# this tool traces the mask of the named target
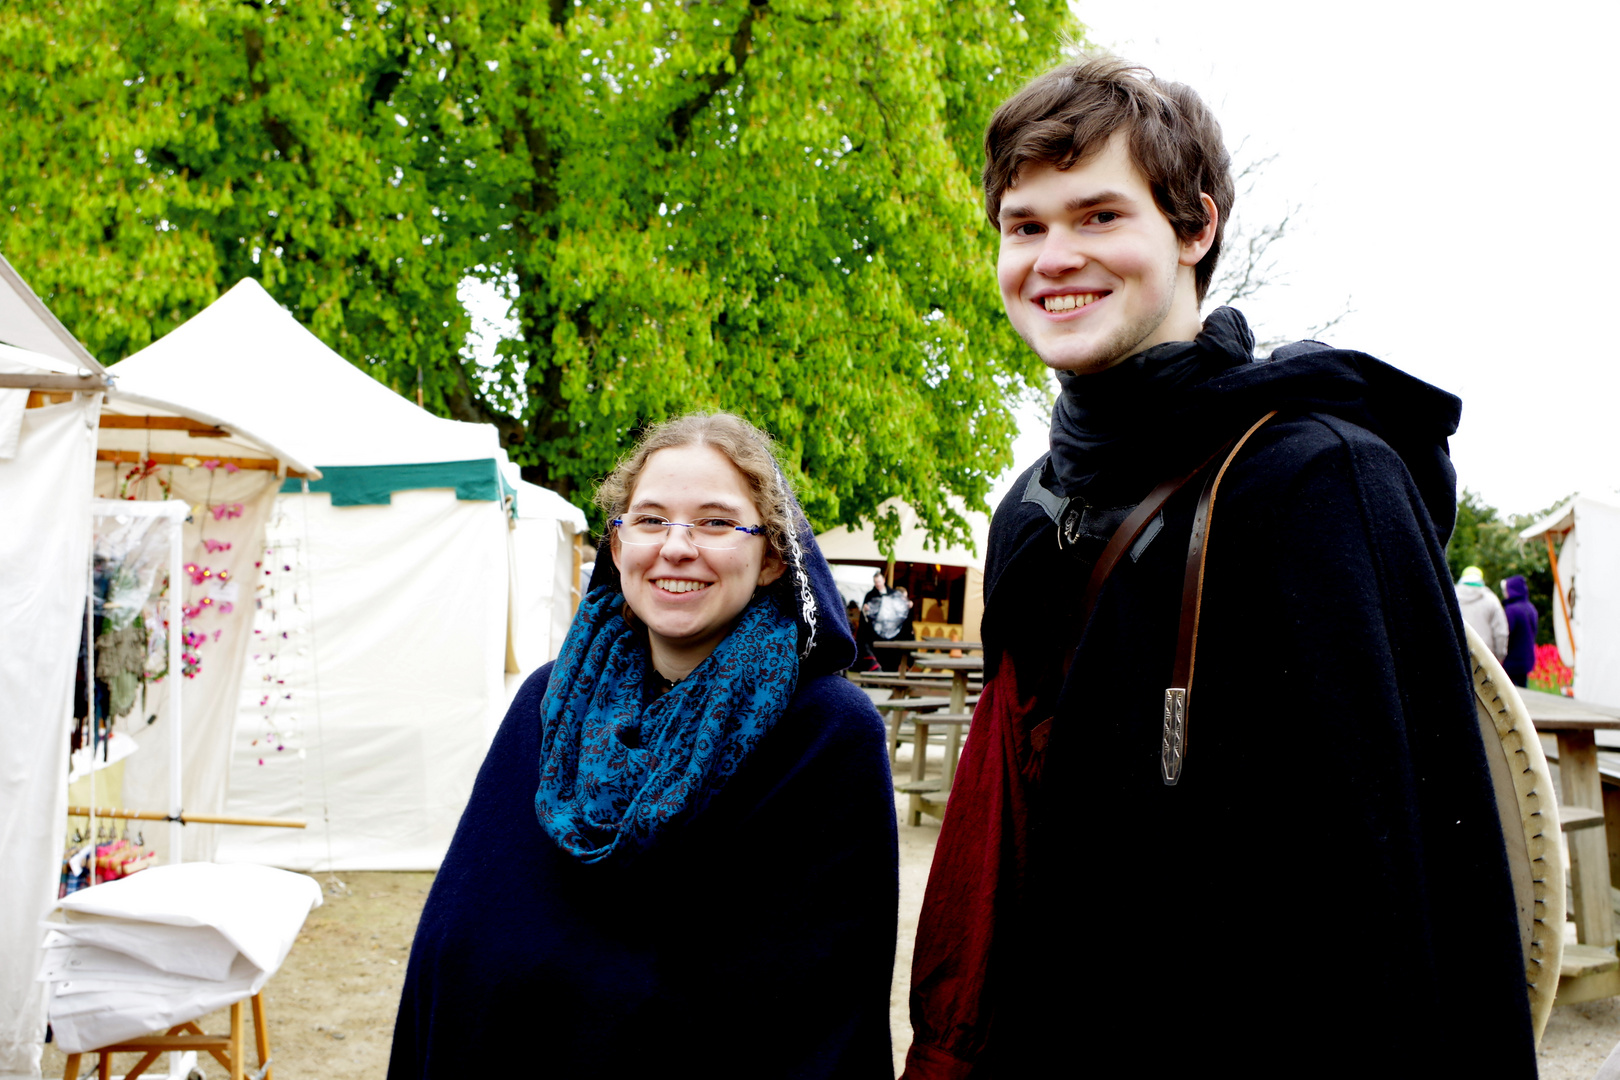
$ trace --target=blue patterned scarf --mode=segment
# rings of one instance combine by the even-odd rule
[[[647,705],[643,704],[649,657],[643,636],[623,619],[624,596],[605,586],[588,596],[577,612],[551,676],[541,707],[540,782],[534,803],[540,824],[561,848],[586,863],[632,858],[654,844],[661,834],[700,811],[772,728],[792,697],[798,676],[797,627],[770,595],[755,596],[729,635],[690,675]]]

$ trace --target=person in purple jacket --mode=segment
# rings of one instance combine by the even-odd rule
[[[1526,581],[1523,576],[1513,575],[1502,581],[1505,600],[1504,610],[1509,628],[1509,643],[1503,666],[1512,682],[1519,687],[1527,687],[1527,678],[1535,663],[1535,643],[1539,619],[1537,611],[1529,599]]]

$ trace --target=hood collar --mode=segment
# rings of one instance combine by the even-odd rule
[[[1048,482],[1061,494],[1104,507],[1135,504],[1157,483],[1196,462],[1202,455],[1273,408],[1288,414],[1325,413],[1357,425],[1384,439],[1404,460],[1442,541],[1455,521],[1455,474],[1449,462],[1447,440],[1458,428],[1461,400],[1364,353],[1304,341],[1284,346],[1264,361],[1253,358],[1254,337],[1238,310],[1223,307],[1211,313],[1196,340],[1158,345],[1095,375],[1064,376],[1053,416]]]
[[[1104,371],[1085,375],[1059,372],[1060,394],[1054,408],[1051,431],[1052,463],[1059,490],[1068,497],[1079,493],[1108,469],[1113,452],[1123,444],[1141,442],[1144,430],[1152,427],[1165,402],[1230,369],[1251,363],[1254,339],[1244,317],[1234,309],[1224,306],[1211,314],[1194,340],[1163,343],[1134,355]]]

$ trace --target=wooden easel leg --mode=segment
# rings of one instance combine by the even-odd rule
[[[243,1017],[241,1001],[232,1004],[230,1008],[230,1080],[244,1080],[244,1038]]]
[[[111,1080],[112,1074],[112,1054],[103,1050],[98,1056],[98,1080]]]
[[[76,1053],[67,1056],[64,1072],[64,1080],[77,1080],[81,1062],[81,1055]]]
[[[268,1036],[265,1018],[264,1006],[261,993],[252,996],[251,1003],[259,1068],[264,1070],[263,1080],[273,1080],[273,1070],[265,1068],[270,1056]]]

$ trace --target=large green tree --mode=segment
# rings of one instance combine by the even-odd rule
[[[609,468],[635,430],[661,417],[701,407],[737,410],[776,434],[811,517],[821,526],[872,518],[887,498],[905,498],[940,539],[961,533],[947,494],[976,506],[1009,459],[1013,399],[1039,380],[1039,364],[1006,328],[991,274],[995,241],[975,194],[982,128],[998,100],[1055,58],[1070,16],[1061,0],[586,2],[225,3],[212,0],[92,0],[0,13],[1,247],[93,350],[113,360],[167,331],[243,275],[254,275],[336,350],[408,394],[419,381],[430,409],[495,425],[530,477],[576,496]],[[508,291],[521,332],[486,369],[461,355],[467,322],[454,290],[471,273]]]

